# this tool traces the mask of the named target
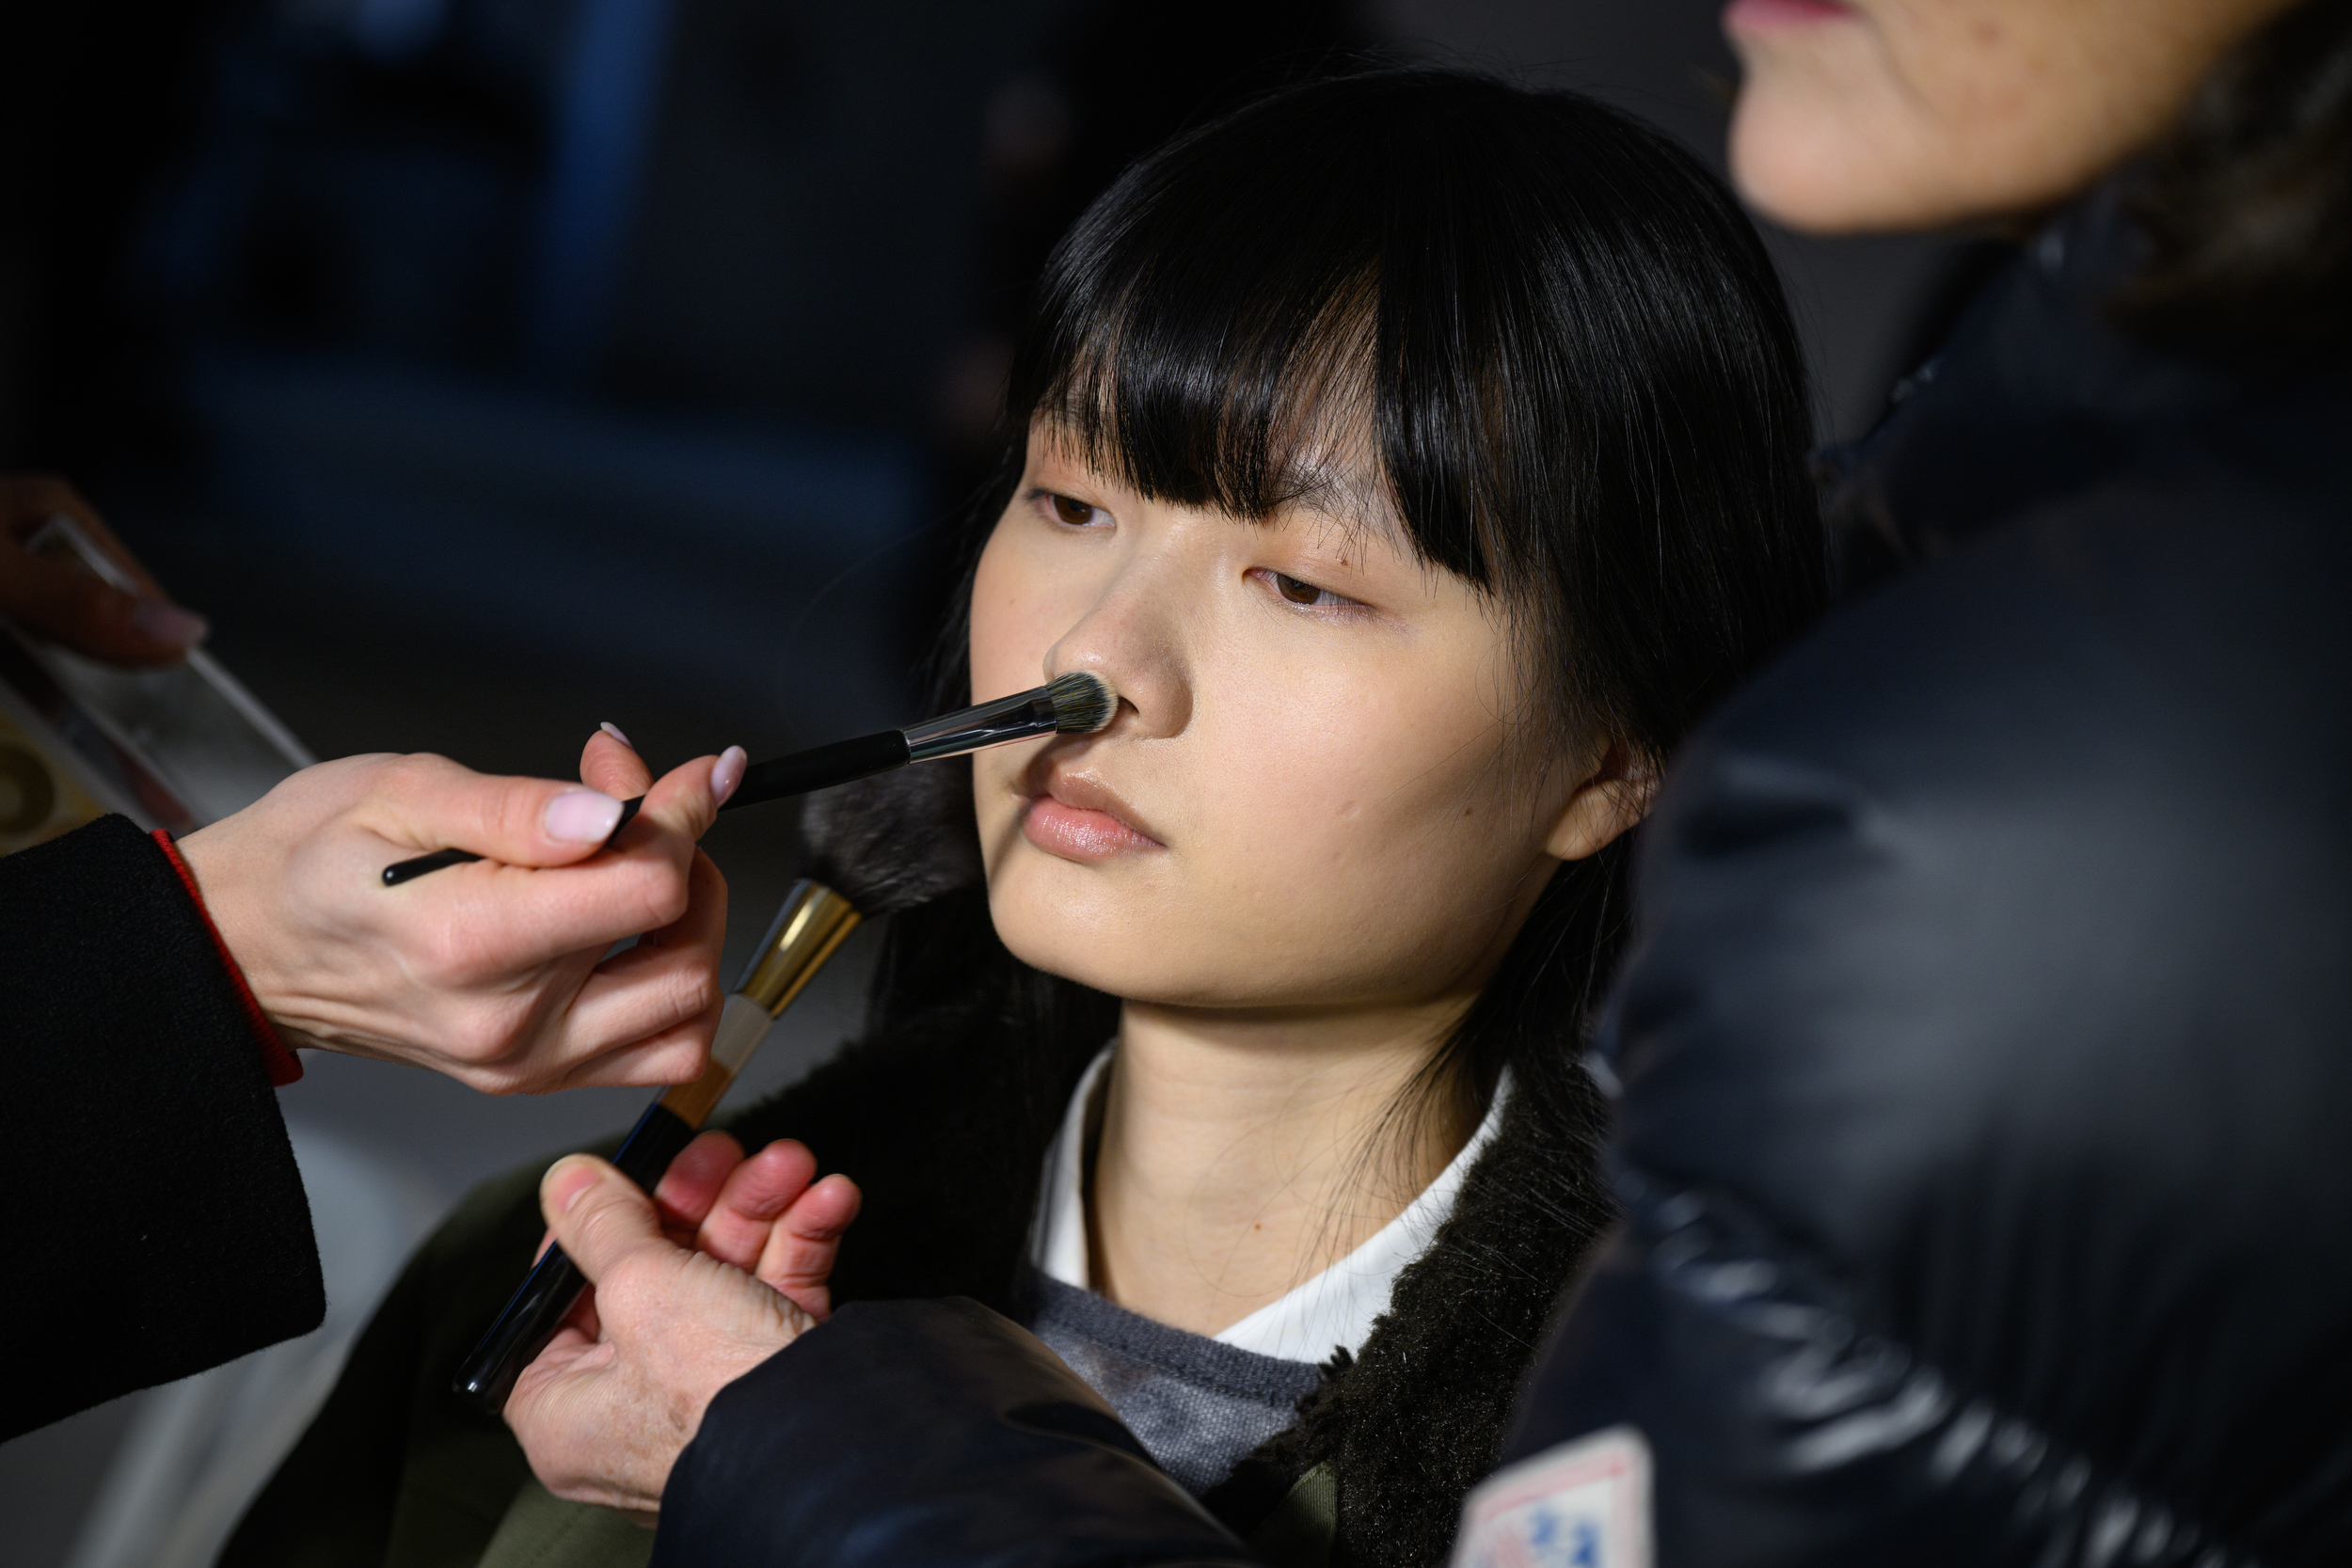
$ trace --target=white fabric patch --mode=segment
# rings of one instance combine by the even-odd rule
[[[1652,1568],[1651,1454],[1639,1429],[1620,1425],[1551,1449],[1498,1472],[1469,1495],[1452,1568]]]

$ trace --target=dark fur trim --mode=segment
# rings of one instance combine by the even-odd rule
[[[1533,1094],[1515,1095],[1498,1138],[1472,1169],[1453,1217],[1426,1255],[1400,1275],[1391,1307],[1350,1366],[1337,1369],[1303,1409],[1301,1421],[1245,1461],[1244,1471],[1269,1475],[1282,1491],[1317,1463],[1328,1463],[1338,1485],[1339,1530],[1333,1562],[1359,1567],[1442,1563],[1451,1547],[1464,1497],[1499,1458],[1510,1416],[1554,1305],[1614,1212],[1597,1164],[1604,1102],[1588,1085],[1587,1103],[1570,1119],[1547,1110]],[[1241,1471],[1210,1500],[1221,1512],[1232,1508],[1250,1481]]]

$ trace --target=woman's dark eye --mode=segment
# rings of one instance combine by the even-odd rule
[[[1285,601],[1298,607],[1317,609],[1327,612],[1353,613],[1367,609],[1361,602],[1299,578],[1269,568],[1260,567],[1251,569],[1250,576],[1272,587]]]
[[[1325,597],[1327,591],[1282,573],[1276,572],[1271,574],[1279,593],[1289,602],[1304,606],[1312,606]]]
[[[1096,520],[1100,514],[1098,508],[1062,495],[1053,495],[1049,498],[1056,515],[1062,523],[1078,527],[1088,526]]]

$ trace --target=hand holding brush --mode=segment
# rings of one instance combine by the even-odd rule
[[[803,816],[806,874],[792,889],[725,1007],[707,1066],[700,1079],[664,1091],[649,1105],[611,1163],[638,1186],[654,1194],[761,1041],[774,1018],[786,1010],[861,920],[911,909],[981,879],[977,847],[967,835],[942,834],[941,822],[970,811],[961,778],[941,770],[911,770],[832,790],[811,800]],[[457,1372],[453,1387],[494,1409],[502,1406],[519,1373],[551,1339],[586,1288],[586,1277],[559,1246],[548,1248]]]

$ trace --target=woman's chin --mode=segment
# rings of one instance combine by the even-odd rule
[[[1017,840],[991,869],[988,883],[991,918],[1000,941],[1022,962],[1051,974],[1121,997],[1156,993],[1175,972],[1187,972],[1188,932],[1168,927],[1166,890],[1143,886],[1118,873],[1133,864],[1115,859],[1106,864],[1081,864]]]

